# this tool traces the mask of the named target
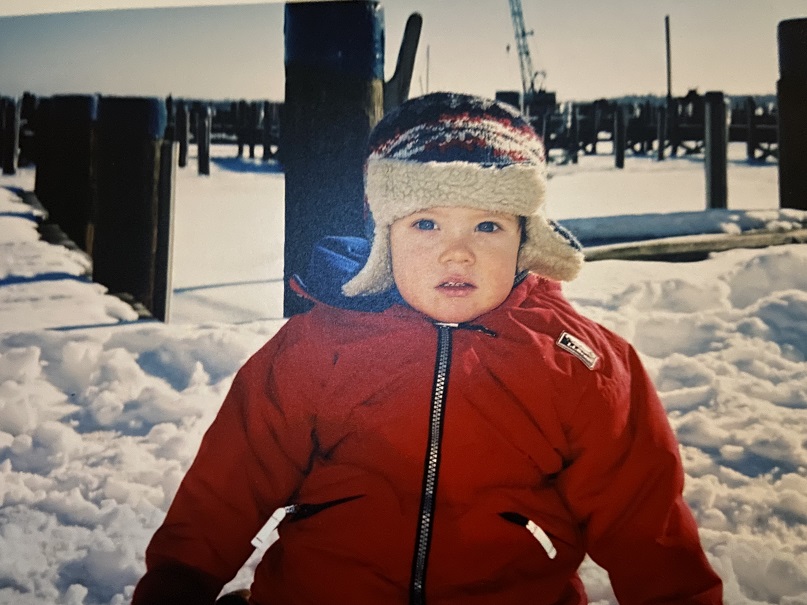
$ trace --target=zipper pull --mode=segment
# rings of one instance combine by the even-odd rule
[[[508,521],[526,528],[541,545],[551,560],[557,556],[557,552],[549,537],[542,528],[526,517],[518,513],[510,512],[498,513],[503,518]]]
[[[253,538],[251,543],[256,549],[266,547],[272,544],[277,538],[272,536],[281,522],[287,514],[295,513],[296,508],[295,504],[290,506],[282,507],[277,509]]]

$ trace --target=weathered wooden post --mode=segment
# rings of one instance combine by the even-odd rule
[[[99,99],[97,95],[57,95],[41,100],[36,112],[36,153],[35,192],[39,200],[48,211],[50,221],[58,225],[71,241],[87,253],[91,253],[93,244],[94,216],[97,199],[96,142],[96,127]]]
[[[180,143],[170,140],[163,140],[160,145],[158,190],[157,195],[156,238],[154,256],[154,278],[153,297],[151,310],[153,315],[162,321],[169,321],[173,286],[172,273],[173,261],[173,225],[177,156]]]
[[[165,234],[166,223],[171,225],[164,206],[174,184],[164,181],[172,172],[163,168],[164,134],[167,116],[164,99],[137,97],[102,97],[99,104],[98,117],[98,202],[93,250],[93,279],[105,285],[113,293],[130,295],[145,306],[158,319],[165,320],[166,300],[170,293],[170,284],[157,282],[157,273],[170,274],[165,268],[157,268],[157,251],[169,235]],[[164,262],[167,253],[163,250],[160,254]]]
[[[16,174],[17,161],[19,146],[20,120],[20,111],[21,107],[17,98],[5,98],[2,111],[3,115],[2,141],[0,152],[2,155],[2,173],[5,175],[12,175]]]
[[[250,159],[255,159],[255,148],[257,141],[257,135],[261,119],[262,105],[255,101],[249,102],[249,107],[247,115],[248,118],[246,136],[249,149],[249,155]]]
[[[664,160],[665,155],[667,124],[667,106],[658,106],[656,115],[657,119],[657,155],[656,159],[660,161]]]
[[[614,108],[614,131],[613,135],[614,145],[615,167],[619,169],[623,169],[625,160],[626,134],[626,128],[625,111],[623,106],[617,104]]]
[[[246,129],[248,106],[247,101],[242,99],[236,103],[234,101],[231,105],[235,127],[237,144],[237,157],[242,158],[246,136]]]
[[[17,167],[25,167],[34,163],[34,141],[36,125],[35,115],[38,102],[37,96],[29,92],[24,92],[20,104],[19,154],[17,160]]]
[[[364,235],[363,199],[363,164],[369,132],[383,115],[383,83],[384,49],[383,11],[375,1],[289,2],[285,6],[285,99],[281,128],[281,148],[285,174],[284,315],[289,316],[306,310],[310,305],[289,289],[289,278],[296,273],[304,273],[315,242],[327,235]]]
[[[166,97],[165,101],[167,117],[167,121],[163,138],[166,140],[171,141],[175,140],[176,132],[176,109],[172,94]]]
[[[198,175],[210,175],[210,153],[212,120],[211,109],[208,103],[197,107],[196,118],[196,132]]]
[[[654,115],[655,114],[653,105],[649,99],[646,99],[642,106],[641,115],[641,121],[643,133],[641,148],[643,154],[648,154],[652,149],[654,135],[653,128],[655,124]]]
[[[807,210],[807,17],[782,21],[778,25],[778,46],[780,78],[777,83],[778,108],[779,184],[780,207]]]
[[[668,97],[665,117],[666,131],[666,139],[670,146],[670,153],[671,157],[677,157],[678,152],[678,148],[680,144],[680,131],[679,127],[680,117],[680,105],[677,98]]]
[[[383,95],[384,113],[388,112],[395,108],[408,99],[411,80],[413,73],[416,52],[422,26],[422,16],[414,12],[407,20],[395,70],[392,77],[384,84]]]
[[[268,101],[263,101],[263,119],[261,133],[262,151],[262,161],[268,161],[273,155],[271,150],[272,140],[272,129],[274,121],[274,105]]]
[[[746,154],[748,162],[753,162],[756,158],[757,139],[756,124],[756,104],[753,97],[748,96],[745,103],[746,119]]]
[[[727,208],[728,191],[727,186],[727,114],[724,93],[712,91],[704,94],[705,110],[705,159],[706,205],[708,209]]]
[[[176,105],[176,130],[175,135],[178,142],[178,167],[184,167],[187,165],[187,161],[189,142],[190,125],[188,108],[185,101],[179,100]]]
[[[567,156],[573,164],[578,164],[579,138],[579,125],[578,110],[576,104],[572,103],[570,106],[570,121],[568,125],[568,137]]]

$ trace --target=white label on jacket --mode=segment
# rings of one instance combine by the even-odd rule
[[[592,371],[600,357],[586,344],[578,338],[564,331],[561,334],[556,342],[559,347],[576,356]]]

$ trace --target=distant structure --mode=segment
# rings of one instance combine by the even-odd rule
[[[544,90],[543,81],[546,76],[546,72],[542,70],[538,71],[534,69],[527,40],[529,36],[534,35],[533,30],[527,31],[524,22],[521,0],[509,0],[510,9],[519,61],[522,89],[520,95],[512,91],[505,91],[497,93],[498,99],[517,106],[526,115],[536,119],[542,119],[545,114],[554,111],[556,103],[556,94]],[[540,76],[542,80],[536,89],[536,80]],[[518,104],[514,102],[518,96]]]

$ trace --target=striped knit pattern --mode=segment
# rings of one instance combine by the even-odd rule
[[[544,164],[544,147],[531,126],[515,111],[503,104],[462,95],[445,95],[443,104],[437,105],[430,102],[432,95],[422,98],[423,102],[413,104],[400,111],[396,120],[382,121],[371,135],[369,159],[382,158],[421,162],[467,162],[486,167],[504,167],[515,163],[540,166]]]

